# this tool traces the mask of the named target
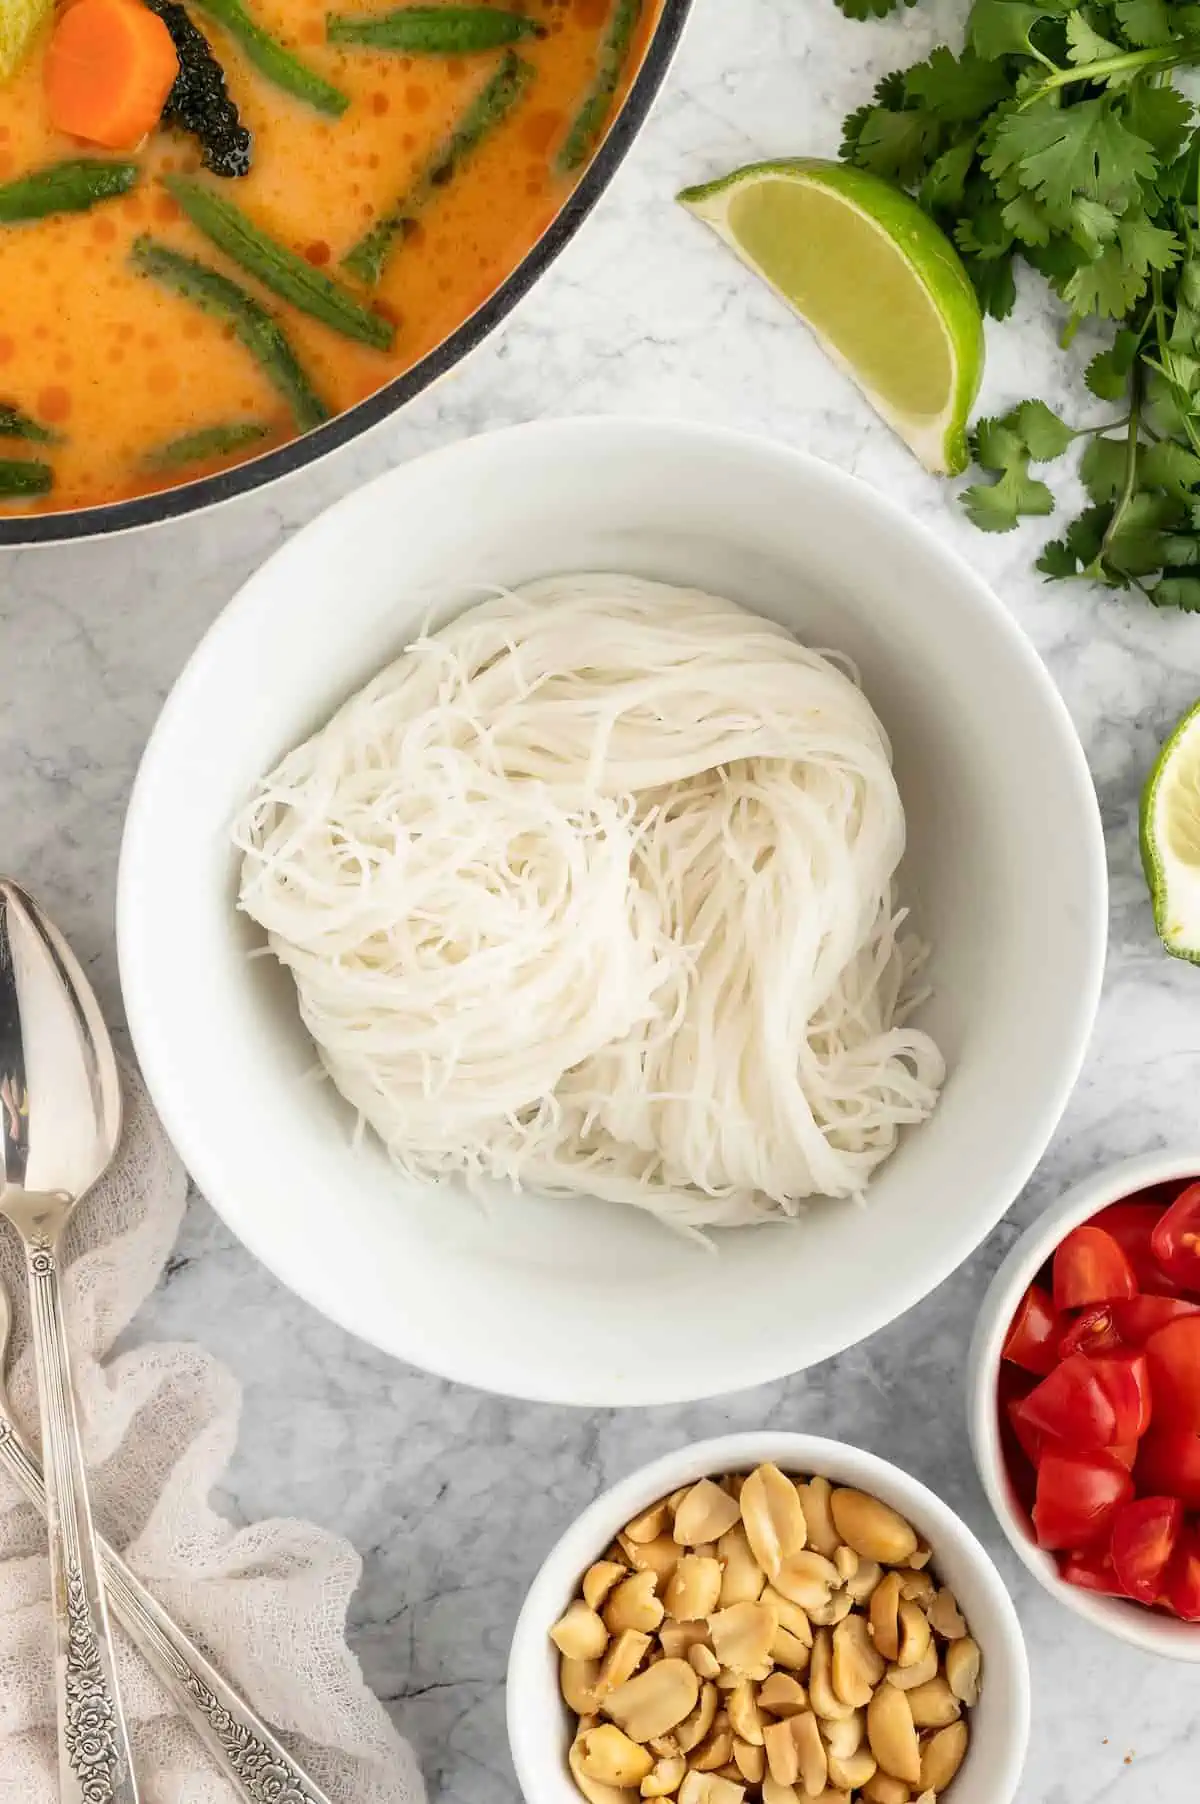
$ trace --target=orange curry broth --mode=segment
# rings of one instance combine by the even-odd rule
[[[376,390],[434,348],[487,298],[543,233],[571,189],[553,170],[553,154],[590,81],[611,0],[527,0],[523,10],[547,23],[547,37],[516,47],[539,71],[527,96],[426,208],[421,226],[395,248],[372,297],[398,325],[394,350],[384,354],[344,338],[261,289],[194,229],[154,178],[165,171],[201,172],[199,145],[181,133],[159,130],[139,153],[146,173],[134,191],[82,213],[0,228],[0,400],[15,403],[65,435],[64,444],[30,450],[54,463],[56,487],[34,508],[50,512],[121,499],[177,483],[239,460],[229,456],[161,477],[146,470],[152,450],[207,425],[247,419],[271,423],[273,436],[246,449],[244,458],[295,435],[287,408],[228,327],[129,267],[133,238],[146,231],[234,277],[276,312],[314,385],[332,412],[341,412]],[[399,197],[496,65],[494,55],[428,59],[324,43],[326,12],[388,10],[384,0],[279,0],[249,0],[255,18],[351,98],[341,120],[329,119],[271,86],[213,21],[195,13],[227,73],[228,86],[254,139],[252,170],[238,181],[204,177],[269,232],[336,276],[338,259]],[[38,47],[0,98],[0,182],[81,152],[79,144],[54,131],[47,119]],[[647,7],[638,48],[643,51],[657,7]]]

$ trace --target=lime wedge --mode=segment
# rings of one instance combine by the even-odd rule
[[[53,10],[54,0],[0,0],[0,86],[16,72],[39,28]]]
[[[678,200],[707,224],[796,311],[834,361],[849,374],[883,417],[933,473],[957,474],[968,465],[966,426],[985,362],[982,317],[974,289],[952,244],[911,198],[881,179],[836,162],[802,159],[750,165],[714,183],[683,190]]]
[[[1152,900],[1156,929],[1168,953],[1200,964],[1200,701],[1182,719],[1162,749],[1143,789],[1140,813],[1140,836],[1143,865]]]

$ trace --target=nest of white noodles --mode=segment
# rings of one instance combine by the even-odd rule
[[[716,597],[618,576],[554,578],[485,601],[413,644],[261,783],[234,834],[245,855],[239,900],[295,980],[302,1015],[330,1078],[412,1177],[501,1180],[541,1192],[594,1194],[642,1207],[680,1227],[741,1224],[795,1212],[806,1196],[856,1196],[908,1126],[932,1112],[945,1067],[933,1040],[905,1022],[922,947],[904,934],[893,886],[906,829],[885,732],[852,675],[776,626]]]

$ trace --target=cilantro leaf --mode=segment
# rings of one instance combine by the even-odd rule
[[[1113,502],[1123,485],[1127,448],[1125,440],[1095,436],[1091,440],[1081,461],[1080,477],[1091,501],[1098,506]]]
[[[1159,165],[1149,144],[1126,127],[1110,96],[1095,96],[1065,108],[1056,105],[1048,95],[1023,111],[1006,113],[999,121],[984,167],[994,176],[1013,170],[1022,186],[1037,193],[1048,205],[1069,208],[1078,193],[1118,209],[1136,198],[1140,183],[1152,181]]]
[[[1054,7],[1025,3],[1021,0],[975,0],[968,19],[967,36],[969,45],[982,59],[997,60],[1011,54],[1029,55],[1033,52],[1030,34],[1040,21],[1052,15]]]
[[[966,184],[976,155],[977,141],[973,136],[942,152],[930,166],[921,185],[919,198],[923,207],[930,212],[951,212],[965,204]]]
[[[1149,592],[1149,598],[1155,607],[1171,607],[1187,612],[1200,612],[1200,577],[1168,574]]]
[[[936,48],[927,60],[910,68],[905,77],[905,94],[910,103],[915,103],[947,124],[969,124],[979,120],[1013,94],[1013,83],[1003,64],[985,59],[969,48],[956,58],[945,46]]]
[[[1078,435],[1068,426],[1042,400],[1032,399],[1020,403],[1007,417],[1007,422],[1028,451],[1031,461],[1038,462],[1052,461],[1063,455]]]
[[[1145,447],[1139,461],[1139,477],[1146,486],[1160,488],[1180,500],[1195,500],[1192,492],[1200,483],[1200,456],[1185,446],[1170,440],[1162,440]]]
[[[1157,492],[1144,490],[1135,494],[1110,524],[1104,548],[1104,557],[1107,564],[1125,576],[1136,577],[1151,575],[1162,567],[1164,560],[1164,528],[1179,523],[1179,506],[1172,498]]]
[[[1168,0],[1117,0],[1114,10],[1125,37],[1134,47],[1152,47],[1167,44],[1173,36]]]
[[[1129,376],[1135,362],[1140,341],[1137,333],[1123,329],[1116,334],[1112,346],[1096,355],[1088,366],[1085,377],[1086,385],[1092,394],[1102,399],[1117,401],[1124,399],[1127,393]]]
[[[1078,560],[1065,539],[1048,541],[1044,546],[1041,554],[1036,561],[1035,568],[1050,579],[1067,579],[1077,576],[1079,572]]]
[[[984,313],[998,321],[1009,317],[1015,304],[1016,294],[1013,266],[1013,253],[1011,249],[1005,255],[983,259],[965,255],[963,260]]]
[[[994,484],[973,484],[962,493],[960,498],[968,517],[979,530],[996,533],[1013,530],[1021,517],[1031,515],[1044,516],[1053,512],[1054,500],[1050,490],[1043,482],[1028,475],[1026,458],[1011,465]]]
[[[1121,318],[1145,292],[1151,270],[1162,272],[1172,267],[1182,247],[1175,234],[1149,221],[1144,214],[1134,213],[1116,223],[1116,242],[1106,245],[1098,257],[1078,268],[1062,292],[1077,314]]]
[[[1012,464],[1020,460],[1026,448],[1018,433],[1007,419],[996,417],[983,417],[977,422],[970,440],[975,461],[982,469],[1001,474]]]
[[[1119,56],[1121,47],[1104,37],[1092,27],[1082,12],[1073,12],[1066,21],[1067,54],[1071,63],[1077,67]],[[1112,86],[1132,80],[1137,71],[1123,71],[1106,78]]]
[[[1147,143],[1163,168],[1173,163],[1183,147],[1193,116],[1193,104],[1174,87],[1152,87],[1140,80],[1122,97],[1124,117],[1130,131]],[[1195,193],[1194,173],[1184,190],[1190,201]]]
[[[862,21],[874,18],[883,18],[899,8],[902,0],[834,0],[847,18]],[[903,0],[903,5],[911,7],[917,0]]]
[[[857,125],[853,148],[853,160],[858,167],[907,187],[916,185],[935,155],[938,135],[936,123],[919,110],[894,111],[874,106]]]

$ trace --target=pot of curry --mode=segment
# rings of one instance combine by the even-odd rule
[[[600,195],[635,136],[664,77],[692,0],[491,0],[398,5],[379,0],[0,0],[0,545],[40,543],[110,533],[184,514],[277,479],[363,432],[445,373],[498,324],[556,256]]]

